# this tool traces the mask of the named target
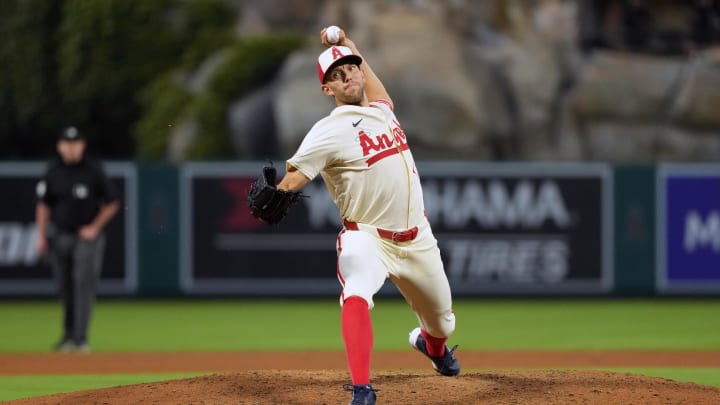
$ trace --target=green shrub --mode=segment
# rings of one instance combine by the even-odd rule
[[[177,82],[169,79],[172,75],[165,76],[145,89],[142,94],[143,116],[136,128],[135,132],[141,157],[155,159],[165,158],[167,151],[168,139],[172,132],[172,127],[168,127],[168,123],[179,123],[188,120],[193,120],[199,124],[199,130],[185,154],[186,159],[201,160],[234,158],[234,153],[228,121],[228,109],[231,103],[258,88],[268,84],[276,75],[285,59],[291,52],[304,46],[305,42],[303,36],[290,34],[243,38],[235,41],[224,49],[221,63],[210,76],[207,86],[198,94],[191,94],[179,88]],[[183,57],[194,59],[197,55]],[[187,52],[196,52],[193,48]],[[199,65],[196,61],[190,65]]]
[[[130,131],[136,129],[144,135],[154,124],[137,122],[148,113],[148,120],[166,121],[172,105],[180,104],[183,99],[173,102],[167,100],[178,94],[178,89],[167,88],[170,94],[160,96],[160,106],[150,107],[141,100],[148,100],[147,93],[168,87],[165,76],[179,67],[193,69],[210,55],[233,42],[233,27],[239,13],[227,0],[2,0],[0,15],[0,118],[0,156],[36,157],[53,152],[56,133],[61,128],[71,123],[89,131],[95,152],[108,157],[133,157],[137,149],[143,155],[156,155],[163,143],[153,136],[150,144],[136,145]]]
[[[191,96],[181,85],[175,74],[169,73],[158,78],[140,93],[140,102],[144,110],[143,117],[138,122],[135,129],[137,141],[137,156],[144,158],[161,160],[166,157],[170,134],[176,125],[180,124],[177,119],[184,116],[191,101]]]
[[[246,94],[267,83],[275,76],[285,59],[289,54],[305,45],[304,38],[297,35],[286,34],[282,35],[244,38],[231,48],[224,62],[215,73],[210,83],[210,91],[219,94],[223,99],[228,100]]]

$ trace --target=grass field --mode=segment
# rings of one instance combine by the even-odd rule
[[[674,350],[720,350],[720,299],[688,300],[565,300],[540,299],[536,300],[489,299],[456,301],[457,329],[450,343],[459,343],[463,350],[607,350],[630,349]],[[335,299],[317,300],[273,300],[99,301],[90,332],[93,352],[233,351],[322,350],[343,350],[339,327],[339,307]],[[0,353],[43,353],[60,335],[60,308],[56,302],[0,301],[0,318],[3,322],[3,331],[0,335]],[[0,376],[0,401],[38,395],[177,378],[188,374],[139,374],[135,375],[72,376]],[[372,313],[375,331],[375,350],[407,349],[406,334],[416,325],[414,315],[402,300],[388,299],[378,301]],[[621,369],[617,370],[720,386],[720,369],[660,369]]]

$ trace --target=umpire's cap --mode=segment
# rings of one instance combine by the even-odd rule
[[[332,46],[319,55],[318,60],[317,69],[320,82],[325,83],[326,79],[325,77],[328,71],[337,66],[340,61],[347,61],[359,65],[362,63],[362,59],[359,55],[353,54],[350,48],[343,46]]]
[[[60,140],[66,140],[70,141],[83,140],[85,139],[84,135],[74,126],[69,126],[62,131],[59,137]]]

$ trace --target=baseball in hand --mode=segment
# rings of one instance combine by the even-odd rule
[[[329,26],[326,30],[326,37],[328,42],[332,44],[334,44],[338,42],[340,38],[340,28],[337,26],[332,25],[334,26]]]

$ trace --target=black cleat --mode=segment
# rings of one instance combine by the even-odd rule
[[[352,399],[349,405],[375,405],[376,401],[376,390],[372,388],[371,384],[363,385],[353,385],[347,384],[342,387],[347,391],[352,391],[353,393]]]
[[[431,360],[433,369],[444,376],[456,376],[460,373],[461,369],[458,361],[454,355],[454,352],[458,346],[456,345],[451,349],[446,346],[444,356],[440,357],[431,357],[427,351],[426,342],[421,333],[421,328],[416,328],[409,334],[409,340],[411,345]]]

